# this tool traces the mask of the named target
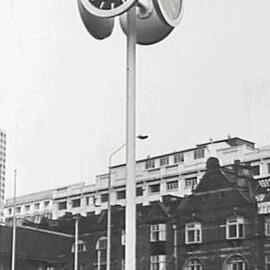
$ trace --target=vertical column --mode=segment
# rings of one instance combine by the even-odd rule
[[[125,215],[126,233],[125,258],[125,270],[136,270],[136,205],[135,201],[136,197],[136,172],[135,168],[136,164],[135,156],[136,148],[136,7],[134,6],[128,11],[127,18],[127,100],[126,107],[127,115],[126,122],[127,120],[126,130],[127,150],[126,148],[127,169],[126,176],[127,174],[126,187],[126,217]]]
[[[11,270],[15,270],[16,254],[16,194],[17,176],[17,171],[15,168],[14,173],[14,194],[13,201],[14,199],[13,206],[13,228],[12,245],[12,263]]]
[[[79,215],[76,215],[75,220],[75,242],[74,257],[74,270],[78,270],[78,243],[79,227]]]

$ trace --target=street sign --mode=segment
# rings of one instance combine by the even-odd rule
[[[80,0],[84,7],[92,14],[99,17],[114,17],[123,13],[129,9],[137,0]]]
[[[182,0],[153,0],[157,10],[166,23],[173,27],[174,27],[178,24],[181,19],[183,4]]]
[[[101,40],[106,38],[110,36],[113,30],[114,26],[114,18],[106,18],[98,17],[92,14],[85,8],[81,2],[81,0],[78,0],[78,4],[80,15],[85,27],[90,34],[95,38]]]

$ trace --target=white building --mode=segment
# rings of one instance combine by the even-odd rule
[[[6,173],[6,133],[2,130],[0,128],[0,222],[1,224],[4,220],[4,209],[5,191]]]
[[[146,205],[153,201],[161,200],[164,195],[184,196],[191,193],[192,189],[198,184],[205,170],[206,161],[209,157],[214,156],[218,158],[222,166],[232,165],[237,160],[249,163],[253,168],[255,178],[265,178],[270,177],[270,147],[264,147],[259,149],[255,148],[254,143],[235,137],[217,141],[213,141],[198,145],[194,148],[147,158],[142,160],[137,161],[136,170],[137,194],[136,203],[141,203]],[[79,213],[86,216],[88,212],[97,212],[107,208],[108,190],[108,173],[96,176],[96,184],[89,184],[84,182],[47,191],[22,196],[17,198],[17,203],[16,212],[19,219],[27,218],[37,222],[45,215],[55,219],[64,215],[66,212]],[[111,167],[111,182],[112,186],[111,201],[112,205],[125,205],[125,179],[126,177],[125,164]],[[12,199],[8,199],[5,206],[5,217],[8,222],[12,218],[13,210]]]

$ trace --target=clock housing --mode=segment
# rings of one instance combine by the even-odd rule
[[[101,17],[114,17],[119,15],[123,13],[129,9],[137,0],[80,0],[85,9],[86,9],[91,13],[96,16]]]

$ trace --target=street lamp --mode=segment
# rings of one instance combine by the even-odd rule
[[[15,270],[16,256],[16,194],[17,176],[17,171],[15,168],[14,173],[14,189],[13,206],[13,226],[12,243],[12,261],[11,270]]]
[[[126,147],[126,143],[122,145],[113,152],[111,153],[109,157],[108,170],[108,188],[107,215],[107,257],[106,270],[110,270],[111,250],[111,188],[112,190],[111,183],[111,168],[112,158],[121,150],[125,147]],[[139,135],[135,138],[142,140],[144,140],[148,138],[148,135]]]

